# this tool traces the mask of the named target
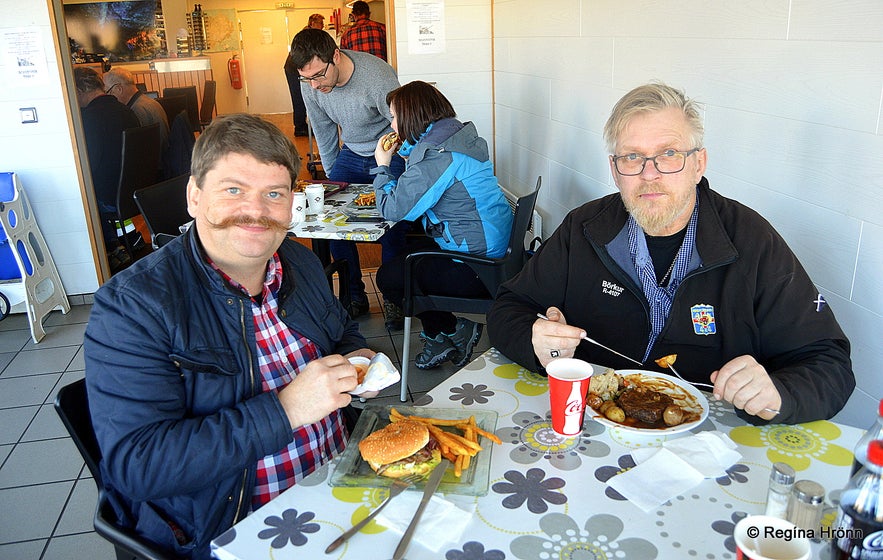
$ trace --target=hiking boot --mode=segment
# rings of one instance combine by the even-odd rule
[[[415,363],[416,367],[420,369],[430,369],[438,366],[450,359],[459,359],[460,357],[450,338],[442,333],[438,334],[435,338],[431,338],[421,332],[419,336],[424,342],[424,346],[422,352],[416,356]]]
[[[404,326],[404,317],[403,310],[397,305],[391,302],[383,300],[383,311],[385,318],[385,325],[387,330],[402,330]]]
[[[109,267],[112,273],[116,273],[131,264],[132,260],[130,256],[123,246],[119,246],[107,255]]]
[[[452,335],[444,335],[451,340],[459,355],[459,360],[453,359],[455,367],[462,367],[470,360],[475,345],[477,344],[481,337],[483,326],[481,323],[477,323],[462,317],[458,317],[455,331]]]
[[[370,305],[367,299],[359,301],[355,300],[352,300],[347,309],[347,310],[351,318],[354,319],[368,313],[370,308]]]

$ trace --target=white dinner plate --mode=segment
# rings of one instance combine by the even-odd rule
[[[705,421],[709,413],[708,402],[705,396],[694,386],[680,379],[666,374],[636,369],[628,369],[626,370],[616,370],[617,374],[624,376],[639,375],[644,379],[652,378],[661,386],[653,388],[671,396],[676,404],[687,410],[700,413],[698,420],[683,423],[675,426],[662,428],[642,428],[624,425],[607,419],[602,413],[589,406],[586,407],[586,416],[606,426],[626,431],[639,433],[647,435],[654,434],[674,434],[690,430]]]

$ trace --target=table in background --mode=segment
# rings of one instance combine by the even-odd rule
[[[580,437],[563,438],[551,432],[547,378],[518,366],[492,348],[417,401],[419,406],[496,411],[499,415],[495,432],[503,441],[502,445],[487,444],[492,450],[489,493],[478,497],[448,495],[449,500],[474,507],[476,512],[459,541],[432,552],[413,541],[408,551],[409,560],[449,558],[467,560],[576,558],[667,559],[735,559],[732,529],[743,516],[763,513],[771,465],[784,460],[797,469],[797,479],[812,479],[826,487],[828,503],[835,503],[849,476],[853,447],[863,431],[824,420],[798,425],[751,426],[736,416],[731,404],[709,400],[709,417],[691,432],[717,431],[730,435],[743,458],[728,469],[726,476],[706,481],[646,514],[607,485],[608,479],[634,466],[631,449],[656,445],[682,435],[643,435],[603,425],[587,417]],[[329,556],[323,548],[379,504],[387,493],[386,489],[330,487],[327,483],[334,465],[326,465],[217,538],[214,543],[221,558],[254,559],[308,558],[382,559],[391,557],[401,535],[373,523]],[[813,544],[815,558],[829,544]],[[825,523],[833,521],[834,507],[827,510]]]
[[[369,184],[351,184],[343,190],[333,195],[326,197],[323,211],[316,215],[309,215],[305,221],[293,223],[288,231],[297,237],[311,239],[314,252],[318,255],[324,266],[331,262],[329,240],[346,240],[362,242],[377,242],[396,222],[380,218],[375,222],[355,222],[347,220],[347,216],[342,209],[360,194],[373,192],[373,186]]]

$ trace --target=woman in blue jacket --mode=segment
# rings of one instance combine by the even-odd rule
[[[474,125],[458,121],[452,105],[438,89],[423,81],[414,81],[392,91],[386,96],[392,116],[391,125],[402,143],[397,151],[406,161],[406,169],[398,179],[390,175],[389,166],[397,144],[384,151],[382,138],[374,152],[378,166],[374,184],[377,206],[387,220],[421,221],[430,241],[415,243],[396,259],[384,262],[377,272],[378,285],[386,300],[400,305],[404,296],[404,264],[407,253],[436,248],[490,257],[501,257],[507,249],[512,225],[512,213],[495,177],[486,141],[478,135]],[[447,312],[428,311],[416,315],[422,321],[424,349],[416,358],[415,365],[422,369],[434,368],[450,359],[458,367],[467,363],[481,335],[482,325]],[[488,291],[468,264],[428,259],[419,268],[417,281],[421,289],[442,295],[474,297],[488,297]]]

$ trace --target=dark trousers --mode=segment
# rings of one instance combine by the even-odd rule
[[[489,297],[488,291],[471,267],[464,263],[453,263],[448,259],[425,258],[416,268],[416,282],[420,291],[437,295],[457,297]],[[438,245],[428,237],[409,242],[405,252],[388,261],[384,261],[376,276],[377,284],[385,299],[402,306],[404,297],[405,258],[408,254],[428,250],[439,250]],[[456,318],[452,313],[432,310],[423,312],[416,315],[421,321],[424,334],[433,338],[440,333],[452,334],[456,327]]]
[[[328,177],[332,181],[341,181],[351,183],[373,183],[374,177],[369,171],[377,165],[373,155],[362,157],[343,145]],[[331,254],[334,260],[347,260],[350,278],[350,292],[353,301],[365,301],[366,297],[359,256],[356,243],[351,241],[331,241],[329,245]],[[380,238],[382,262],[386,262],[402,253],[405,248],[405,236],[412,226],[412,222],[399,222]],[[404,171],[404,160],[398,156],[394,156],[390,165],[391,172],[397,177]]]
[[[306,109],[301,90],[300,83],[298,79],[299,75],[295,70],[286,67],[285,72],[293,108],[293,118],[294,130],[296,135],[307,135]]]

